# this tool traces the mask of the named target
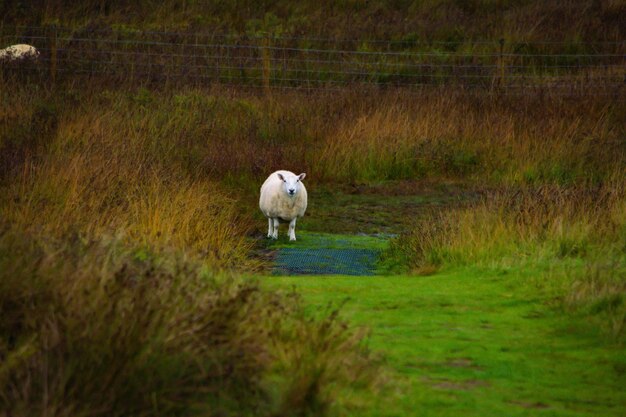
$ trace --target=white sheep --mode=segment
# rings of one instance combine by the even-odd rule
[[[30,45],[24,44],[17,44],[5,48],[0,50],[0,62],[9,62],[14,61],[25,60],[30,59],[35,60],[39,57],[40,53],[36,48]]]
[[[271,174],[262,185],[260,195],[259,206],[264,215],[268,218],[268,238],[278,239],[278,229],[280,222],[289,223],[289,237],[290,241],[296,241],[295,230],[296,222],[297,218],[303,216],[307,207],[307,191],[302,181],[307,174],[296,175],[290,171],[280,170]]]

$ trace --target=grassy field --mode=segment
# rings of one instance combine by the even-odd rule
[[[195,416],[495,415],[616,416],[625,414],[626,350],[626,112],[623,95],[568,97],[542,89],[517,96],[440,87],[422,91],[346,88],[335,91],[274,91],[271,95],[221,85],[189,86],[120,83],[97,77],[69,77],[55,81],[25,73],[1,73],[0,78],[0,417],[53,416]],[[406,13],[408,26],[438,16],[448,27],[423,26],[413,38],[448,42],[447,30],[459,39],[504,36],[525,40],[557,40],[560,49],[595,41],[621,40],[621,3],[575,1],[558,10],[533,1],[450,1],[338,4],[319,14],[311,13],[312,4],[278,3],[264,16],[260,6],[244,1],[225,6],[192,2],[81,2],[43,2],[32,16],[19,1],[0,4],[8,23],[27,24],[59,23],[80,28],[109,27],[194,30],[207,24],[203,19],[221,19],[224,33],[258,30],[259,19],[288,36],[301,26],[310,36],[357,37],[376,26],[370,35],[399,39],[408,34],[398,19]],[[258,209],[258,186],[276,168],[305,172],[310,198],[307,216],[297,224],[298,241],[270,243],[264,237],[267,223]],[[322,247],[372,249],[382,253],[377,276],[270,276],[275,251],[292,248],[314,249]],[[495,27],[484,17],[491,8],[507,16],[505,27]],[[361,32],[328,33],[321,28],[359,27]],[[338,25],[356,8],[355,25]],[[524,29],[541,14],[535,33]],[[582,15],[597,17],[574,26]],[[225,15],[208,16],[217,8]]]
[[[501,192],[481,197],[465,197],[460,204],[421,184],[387,184],[387,191],[421,187],[416,196],[392,196],[384,210],[385,220],[381,226],[379,216],[360,216],[359,206],[364,213],[386,200],[380,193],[374,202],[367,186],[358,194],[340,194],[332,197],[339,207],[335,209],[321,195],[317,214],[331,230],[402,230],[406,232],[388,240],[354,237],[354,245],[344,243],[351,235],[325,235],[325,241],[317,246],[332,247],[335,239],[341,247],[363,247],[386,250],[382,267],[412,265],[408,273],[374,276],[266,276],[259,279],[263,287],[285,291],[295,288],[302,296],[312,317],[335,304],[349,321],[369,330],[369,345],[383,357],[389,373],[381,396],[357,415],[402,415],[447,416],[459,415],[622,416],[626,408],[626,361],[624,342],[626,319],[624,292],[626,286],[623,181],[590,190],[568,187],[533,189],[515,188],[515,193]],[[318,231],[319,222],[303,222],[302,245],[308,248],[310,239],[306,227]],[[345,212],[355,211],[355,216],[334,219]],[[279,250],[287,244],[270,245]],[[411,212],[411,221],[402,217]]]
[[[312,314],[331,303],[343,305],[342,312],[351,322],[370,329],[370,347],[384,354],[386,364],[393,370],[390,390],[373,406],[357,415],[420,416],[622,416],[626,407],[626,395],[623,389],[626,379],[626,359],[623,345],[605,341],[599,329],[582,316],[565,314],[555,306],[555,293],[545,288],[543,268],[517,268],[485,269],[468,266],[429,276],[401,275],[378,277],[308,276],[262,278],[263,286],[274,289],[296,288],[302,294]]]

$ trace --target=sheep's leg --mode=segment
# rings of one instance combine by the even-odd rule
[[[268,238],[272,238],[273,236],[273,220],[272,218],[268,218],[268,232],[267,236]]]
[[[274,218],[273,221],[274,228],[273,229],[272,236],[270,236],[274,239],[278,239],[278,234],[279,222],[278,218]]]
[[[295,218],[290,222],[289,227],[289,237],[290,241],[294,241],[296,240],[295,231],[296,221],[297,219]]]

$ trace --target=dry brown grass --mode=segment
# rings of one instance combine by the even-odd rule
[[[604,178],[621,169],[626,163],[626,151],[623,140],[624,128],[620,125],[624,120],[624,113],[617,101],[601,98],[591,98],[580,101],[560,97],[542,98],[538,96],[506,97],[475,97],[446,90],[412,97],[387,95],[382,97],[378,104],[338,121],[336,130],[330,133],[315,165],[330,176],[345,180],[354,181],[424,177],[459,177],[477,180],[481,183],[569,183]]]
[[[218,415],[224,407],[266,407],[257,415],[330,412],[336,402],[335,389],[350,390],[354,381],[371,381],[370,360],[358,334],[351,333],[331,314],[326,322],[312,321],[301,311],[245,285],[233,287],[220,282],[211,271],[223,269],[252,270],[257,265],[248,257],[251,242],[247,237],[261,179],[278,167],[307,172],[316,183],[356,183],[422,177],[432,181],[449,178],[483,187],[544,185],[494,197],[477,207],[427,219],[395,246],[404,260],[426,275],[442,265],[564,258],[623,258],[624,208],[624,111],[618,99],[595,97],[584,102],[552,96],[481,96],[447,89],[410,93],[403,91],[284,92],[267,99],[249,92],[222,89],[143,89],[71,83],[51,87],[3,80],[0,89],[0,210],[1,226],[0,305],[2,406],[16,416],[47,412],[51,415],[123,415],[149,413],[154,392],[164,402],[160,415],[186,414],[225,384],[233,384],[226,397],[212,397],[219,406],[206,413]],[[269,383],[281,388],[261,398]],[[252,404],[236,402],[241,389]],[[242,364],[233,358],[240,350],[247,359]],[[102,391],[113,400],[102,404]],[[193,268],[183,260],[195,259]]]
[[[247,255],[250,245],[245,238],[250,223],[237,207],[236,201],[227,195],[219,183],[204,176],[192,175],[180,167],[178,143],[185,134],[184,128],[187,121],[152,113],[141,107],[114,109],[89,101],[84,105],[93,107],[86,111],[70,108],[52,109],[55,127],[44,140],[39,137],[38,123],[27,111],[21,114],[29,139],[12,145],[16,149],[10,166],[4,165],[5,179],[0,215],[4,220],[25,231],[60,237],[73,233],[96,237],[106,233],[120,235],[133,242],[156,248],[175,247],[202,254],[210,265],[230,268],[251,266]],[[3,126],[5,143],[17,142],[9,122]],[[176,123],[178,137],[171,131]],[[68,106],[62,99],[60,106]],[[54,103],[56,98],[46,98]]]
[[[246,239],[256,204],[259,183],[268,173],[280,168],[308,172],[311,184],[376,182],[398,179],[458,180],[480,187],[552,184],[598,184],[623,179],[626,162],[626,148],[623,139],[626,114],[617,97],[591,97],[583,101],[557,96],[483,96],[447,89],[425,91],[421,94],[398,91],[353,91],[276,94],[270,99],[237,90],[211,89],[156,90],[94,87],[83,91],[74,83],[47,91],[28,84],[3,90],[0,179],[2,190],[0,216],[25,230],[60,236],[73,232],[93,236],[109,233],[153,247],[176,247],[205,255],[209,264],[219,267],[253,267],[246,259],[250,244]]]
[[[404,256],[415,269],[432,266],[499,263],[505,266],[542,263],[561,258],[606,259],[620,259],[624,257],[623,243],[625,227],[625,185],[623,180],[597,187],[582,186],[548,186],[499,191],[488,193],[475,205],[447,212],[435,212],[418,220],[411,230],[394,243],[392,250]]]
[[[18,85],[10,92],[1,88],[0,163],[0,413],[15,415],[189,415],[193,414],[324,415],[349,405],[336,393],[370,385],[375,371],[360,332],[353,332],[333,314],[319,320],[306,316],[295,296],[262,291],[253,283],[216,275],[217,270],[251,271],[258,263],[250,258],[250,215],[240,201],[257,197],[243,184],[257,173],[254,163],[263,161],[266,143],[272,150],[285,149],[277,137],[292,128],[274,124],[277,119],[295,114],[279,115],[261,99],[204,94],[199,91],[177,92],[95,88],[82,91],[73,85],[47,91],[31,84]],[[273,164],[289,155],[280,151]],[[297,148],[298,137],[289,141]]]

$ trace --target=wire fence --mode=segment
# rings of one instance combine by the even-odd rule
[[[626,85],[626,58],[624,42],[569,43],[549,42],[508,42],[502,41],[429,42],[414,40],[391,41],[377,40],[337,40],[320,38],[230,35],[211,33],[195,33],[140,31],[118,28],[76,30],[56,27],[0,27],[0,38],[3,46],[21,43],[31,44],[42,52],[36,68],[54,77],[70,77],[78,74],[138,82],[216,83],[268,88],[324,89],[358,85],[416,87],[450,85],[466,88],[496,89],[510,93],[523,93],[533,88],[549,89],[566,93],[581,91],[587,94],[622,94]],[[3,63],[3,69],[20,70],[18,63]]]

